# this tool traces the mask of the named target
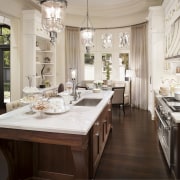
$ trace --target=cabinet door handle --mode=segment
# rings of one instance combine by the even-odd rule
[[[110,109],[109,107],[108,112],[111,112],[111,108]]]
[[[107,120],[103,120],[103,123],[107,123]]]
[[[97,139],[97,152],[99,155],[99,147],[100,149],[99,144],[99,133],[94,134],[96,135]]]
[[[97,122],[95,124],[96,126],[100,126],[98,125],[101,123]]]
[[[103,123],[103,141],[104,139],[104,131],[107,135],[107,120],[104,120]]]

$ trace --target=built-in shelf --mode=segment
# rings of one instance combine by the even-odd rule
[[[56,46],[51,44],[49,36],[46,31],[45,32],[41,26],[41,15],[39,11],[33,10],[26,10],[24,11],[23,12],[23,33],[24,57],[23,55],[24,63],[24,68],[23,66],[24,72],[24,86],[27,86],[27,79],[26,77],[30,75],[34,77],[35,76],[33,79],[32,85],[38,88],[44,83],[47,84],[48,88],[50,86],[56,87]],[[42,77],[42,72],[43,74],[43,80]]]

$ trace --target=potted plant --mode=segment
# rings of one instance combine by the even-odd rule
[[[106,60],[106,65],[105,70],[106,76],[106,80],[104,80],[104,85],[111,85],[110,76],[111,75],[110,72],[111,74],[110,70],[111,72],[110,61],[108,60]]]
[[[106,79],[107,81],[110,80],[110,63],[107,59],[106,64]]]

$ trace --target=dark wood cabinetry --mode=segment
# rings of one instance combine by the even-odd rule
[[[55,180],[68,179],[89,179],[94,177],[97,168],[105,146],[109,133],[111,129],[111,105],[109,102],[105,107],[93,125],[88,134],[84,135],[78,135],[46,132],[34,131],[12,129],[0,128],[0,148],[4,147],[3,148],[3,152],[6,152],[11,157],[7,159],[9,166],[10,171],[9,180],[24,179],[28,179],[36,177],[39,178]]]
[[[93,176],[94,176],[99,163],[101,157],[107,140],[109,133],[111,129],[112,123],[111,105],[112,104],[108,104],[100,115],[99,117],[94,124],[92,130],[92,138],[91,145],[92,151],[93,171]]]
[[[179,123],[177,124],[174,123],[174,126],[172,128],[172,169],[173,175],[174,175],[176,179],[180,179],[180,125]]]

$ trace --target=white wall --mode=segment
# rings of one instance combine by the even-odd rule
[[[22,95],[22,84],[23,80],[22,73],[22,63],[23,65],[22,52],[23,48],[22,47],[22,10],[25,9],[30,9],[34,8],[34,5],[28,0],[0,0],[0,15],[7,17],[10,21],[11,25],[11,101],[18,99],[20,99]]]
[[[158,90],[161,82],[161,78],[163,74],[164,64],[164,17],[163,8],[160,6],[156,7],[153,7],[149,8],[149,14],[148,18],[149,22],[148,29],[148,49],[149,59],[148,57],[149,63],[149,82],[148,95],[149,99],[148,104],[148,108],[151,113],[152,117],[153,120],[154,118],[154,90]]]
[[[14,41],[14,45],[12,45],[13,50],[12,53],[12,63],[13,61],[12,69],[12,73],[13,77],[12,78],[13,87],[12,100],[20,98],[21,94],[22,84],[22,61],[23,63],[22,54],[22,35],[21,37],[22,31],[21,19],[22,15],[22,10],[33,9],[38,7],[32,4],[30,0],[0,0],[0,14],[5,15],[11,20],[14,27],[14,32],[15,36]],[[97,18],[93,17],[92,19],[94,27],[98,28],[99,27],[119,27],[126,26],[143,22],[146,20],[147,12],[143,12],[140,14],[134,14],[133,17],[128,16],[110,19],[105,19]],[[57,46],[57,83],[65,81],[65,62],[64,39],[64,32],[59,34],[58,33]],[[75,26],[81,26],[82,21],[84,17],[80,17],[69,15],[67,15],[66,21],[66,25]],[[102,74],[99,68],[101,65],[101,53],[107,52],[104,50],[97,50],[93,52],[97,53],[96,54],[96,64],[98,72],[96,75],[96,78],[102,78]],[[112,74],[112,78],[115,79],[117,78],[117,72],[116,66],[118,55],[122,50],[112,50],[113,55],[114,65],[115,65],[114,69],[116,69]],[[83,70],[83,63],[80,64]],[[82,57],[81,60],[82,63]]]
[[[149,78],[151,78],[151,84],[149,84],[149,107],[148,107],[151,112],[152,116],[152,120],[154,117],[154,90],[158,92],[160,88],[160,86],[163,86],[163,80],[168,79],[169,81],[169,88],[171,85],[171,80],[174,79],[177,81],[179,80],[176,75],[176,67],[180,65],[180,57],[176,58],[176,57],[172,58],[173,56],[168,57],[167,50],[168,47],[169,49],[169,39],[171,42],[171,40],[173,36],[173,29],[175,21],[179,18],[180,14],[180,1],[178,0],[164,0],[163,5],[158,7],[151,7],[149,10],[149,18],[148,16],[149,24],[148,32],[149,52]],[[177,47],[178,45],[180,50],[179,42],[178,41],[177,46],[173,46],[173,50],[179,48]],[[180,35],[180,32],[176,33]],[[167,59],[167,58],[171,58],[172,59]]]
[[[57,62],[56,67],[56,75],[57,75],[56,79],[56,83],[57,85],[61,83],[64,83],[64,85],[67,80],[65,78],[65,31],[64,31],[60,33],[58,33],[58,35],[56,47],[56,64]]]

